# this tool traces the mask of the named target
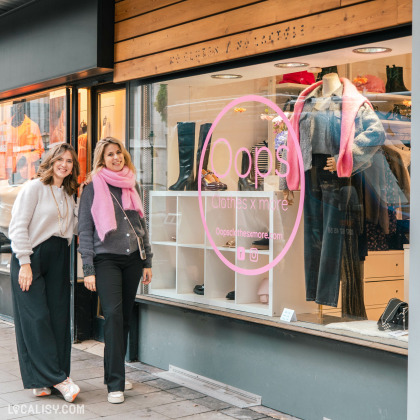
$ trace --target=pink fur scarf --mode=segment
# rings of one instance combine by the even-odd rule
[[[343,86],[342,107],[342,116],[340,146],[339,155],[337,163],[337,173],[338,177],[350,177],[352,173],[353,165],[352,147],[355,134],[355,119],[360,108],[365,102],[372,106],[368,100],[363,95],[359,93],[354,85],[347,78],[339,78]],[[287,159],[290,169],[286,179],[289,190],[298,190],[300,181],[299,172],[299,167],[297,153],[294,142],[290,135],[288,143],[288,152]],[[300,143],[299,130],[299,122],[306,96],[324,82],[320,81],[302,91],[295,105],[294,112],[291,122],[299,143]]]
[[[134,173],[126,165],[122,170],[117,173],[106,168],[102,168],[93,178],[94,197],[91,211],[97,232],[101,241],[103,241],[107,233],[117,229],[117,226],[113,202],[114,200],[111,195],[109,189],[108,184],[122,189],[122,205],[124,210],[136,210],[142,218],[144,215],[144,209],[140,198],[135,188],[136,181]]]

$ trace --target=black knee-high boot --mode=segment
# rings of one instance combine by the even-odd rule
[[[247,177],[243,178],[239,177],[238,182],[238,191],[248,191],[263,190],[263,186],[259,184],[256,190],[255,185],[250,176],[251,171]],[[242,155],[241,172],[242,175],[246,173],[250,167],[251,163],[252,165],[252,159],[251,161],[249,155],[246,151],[242,151]]]
[[[212,124],[210,123],[205,123],[200,126],[199,139],[196,157],[196,166],[195,177],[193,180],[190,176],[191,182],[187,183],[186,190],[198,190],[198,182],[201,178],[199,173],[199,165],[204,144],[207,136]],[[209,157],[209,153],[211,144],[212,137],[210,137],[209,142],[205,151],[205,155],[204,156],[202,169],[207,170]]]
[[[179,159],[179,177],[176,183],[169,187],[169,190],[183,190],[189,180],[193,175],[194,152],[195,140],[195,122],[179,122],[177,125],[178,137]]]

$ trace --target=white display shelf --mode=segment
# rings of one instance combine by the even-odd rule
[[[270,316],[280,316],[284,307],[295,309],[297,313],[312,311],[315,307],[314,303],[305,301],[303,262],[303,230],[301,226],[289,252],[282,261],[273,268],[262,274],[251,276],[237,273],[226,265],[218,256],[206,236],[200,213],[198,192],[190,191],[151,191],[150,196],[150,233],[154,256],[154,278],[148,289],[149,294],[229,309]],[[202,205],[208,228],[219,251],[229,262],[241,268],[252,269],[264,266],[274,259],[287,241],[296,220],[299,198],[299,192],[295,196],[295,203],[285,211],[267,206],[268,202],[272,203],[284,200],[282,192],[276,191],[257,191],[249,192],[231,191],[209,192],[202,192]],[[284,235],[283,239],[269,240],[269,250],[258,250],[258,260],[250,250],[253,241],[259,238],[222,236],[215,233],[224,230],[242,230],[250,232],[275,232]],[[267,304],[261,303],[257,292],[261,282],[265,277],[269,279],[269,300]],[[262,207],[244,210],[236,206],[238,200],[255,200]],[[198,295],[192,292],[195,286],[204,284],[204,295]],[[236,248],[224,247],[225,242],[236,239]],[[226,294],[235,290],[235,300],[227,300]],[[237,247],[245,247],[245,252],[238,257]],[[223,208],[225,204],[232,202],[236,205]]]

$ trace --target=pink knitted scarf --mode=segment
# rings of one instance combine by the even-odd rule
[[[353,165],[352,147],[355,134],[355,119],[360,108],[364,103],[368,103],[372,107],[369,101],[363,95],[359,93],[355,86],[347,78],[339,78],[343,86],[342,105],[342,113],[341,132],[339,156],[337,163],[337,173],[338,177],[350,177],[352,173]],[[289,190],[298,190],[300,181],[299,172],[299,166],[295,142],[290,138],[288,145],[288,153],[287,158],[290,170],[286,178]],[[295,105],[294,112],[291,121],[291,123],[297,137],[298,143],[300,143],[299,122],[306,96],[324,82],[320,81],[302,91]]]
[[[126,165],[122,170],[118,172],[112,171],[104,167],[93,177],[94,198],[91,210],[92,215],[99,238],[103,241],[107,233],[117,229],[117,225],[112,197],[109,190],[108,184],[122,189],[122,205],[124,210],[136,210],[142,218],[144,214],[144,209],[140,198],[135,188],[136,181],[134,173]]]

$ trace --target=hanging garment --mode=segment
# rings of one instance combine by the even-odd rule
[[[0,179],[8,179],[12,171],[13,144],[13,138],[17,137],[14,133],[15,128],[11,124],[13,117],[7,119],[0,123]]]
[[[85,133],[78,136],[78,157],[80,168],[80,173],[78,178],[78,182],[81,183],[85,181],[86,180],[87,166],[87,133]]]
[[[343,255],[341,267],[342,314],[343,316],[361,318],[366,319],[367,317],[364,301],[364,282],[362,268],[365,252],[364,246],[361,246],[364,237],[363,233],[364,227],[362,175],[356,174],[351,178],[351,186],[341,188],[341,204],[345,209],[345,229],[343,241]]]
[[[12,170],[16,173],[16,164],[21,157],[25,157],[27,162],[28,171],[27,175],[27,179],[31,179],[35,176],[41,157],[44,152],[44,147],[39,126],[26,115],[25,116],[23,122],[17,128],[15,137],[13,140],[13,165]]]
[[[341,79],[343,85],[328,98],[322,98],[322,82],[314,85],[303,92],[296,105],[292,123],[296,128],[303,159],[305,174],[305,206],[304,211],[306,299],[330,306],[337,306],[339,286],[343,270],[347,279],[355,273],[358,277],[354,280],[360,287],[360,260],[357,229],[348,226],[359,226],[352,218],[355,212],[349,212],[343,202],[343,196],[353,184],[353,176],[369,167],[373,156],[386,139],[382,125],[367,100],[359,94],[354,86],[346,79]],[[289,140],[289,152],[287,158],[290,169],[287,182],[289,189],[296,189],[299,185],[299,170],[296,151]],[[323,169],[328,157],[335,157],[338,171],[332,173]],[[357,305],[362,313],[363,309],[359,296]],[[348,236],[354,235],[354,239]]]

